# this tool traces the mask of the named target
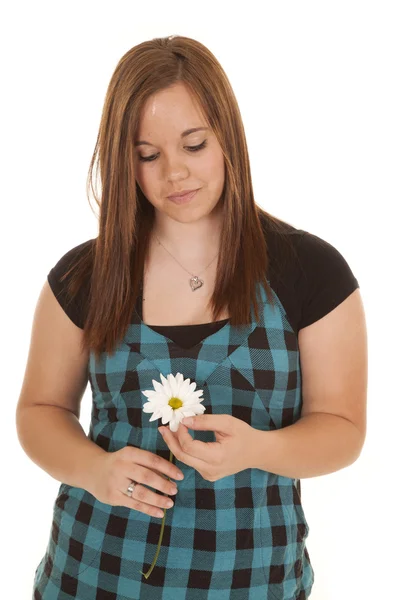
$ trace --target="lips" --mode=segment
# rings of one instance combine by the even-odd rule
[[[193,192],[198,191],[195,189],[191,189],[193,190],[185,190],[181,192],[169,195],[168,198],[172,199],[179,198],[183,197]]]
[[[174,203],[178,205],[189,204],[191,201],[196,195],[198,190],[195,190],[190,192],[183,195],[168,197],[169,200]]]

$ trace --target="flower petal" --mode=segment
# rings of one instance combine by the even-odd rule
[[[167,404],[169,399],[165,393],[164,391],[160,393],[156,392],[155,393],[151,398],[150,400],[155,403],[158,404],[162,405]]]
[[[151,397],[156,393],[155,390],[145,390],[141,392],[147,397]]]
[[[168,404],[168,406],[163,408],[162,413],[162,423],[163,425],[168,423],[172,417],[174,412],[172,408]]]
[[[161,372],[160,375],[164,387],[164,391],[165,393],[169,398],[173,396],[172,392],[168,379],[165,378]]]
[[[190,406],[194,404],[198,404],[203,401],[204,401],[204,398],[200,399],[199,399],[196,397],[191,396],[191,397],[185,400],[185,406]]]
[[[178,412],[179,411],[174,411],[174,413],[170,422],[170,430],[174,432],[175,432],[178,430],[180,421],[183,417],[182,413],[180,418],[179,419]]]
[[[169,382],[172,394],[172,396],[176,397],[178,394],[178,388],[177,383],[173,375],[171,373],[167,375],[168,382]]]
[[[162,384],[153,379],[152,382],[156,392],[159,393],[164,393],[164,388]]]
[[[162,415],[156,412],[155,411],[151,417],[150,416],[149,422],[155,421],[156,420],[160,418],[161,416]]]
[[[183,381],[180,387],[180,390],[181,396],[185,397],[189,392],[190,380],[191,379],[187,379]]]
[[[183,396],[182,392],[184,381],[183,376],[181,373],[177,373],[176,377],[177,391],[177,397],[180,398]]]
[[[183,416],[185,417],[196,416],[197,413],[192,410],[185,410],[183,411],[182,412]]]
[[[206,407],[200,404],[196,403],[192,403],[184,406],[184,412],[190,412],[194,411],[195,414],[201,414],[205,411]],[[189,416],[194,416],[192,415],[186,415]]]

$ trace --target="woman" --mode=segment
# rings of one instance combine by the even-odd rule
[[[119,61],[108,88],[89,177],[98,156],[102,186],[98,236],[71,249],[51,268],[36,307],[29,357],[17,411],[17,427],[21,445],[32,460],[61,483],[55,502],[48,545],[34,575],[34,600],[78,599],[83,600],[257,599],[305,600],[310,594],[315,576],[306,546],[309,529],[301,503],[300,478],[326,474],[348,466],[358,458],[365,440],[367,369],[366,331],[359,285],[343,256],[329,243],[270,215],[255,203],[245,136],[237,102],[222,67],[208,49],[195,40],[180,36],[146,41],[128,51]],[[88,437],[79,423],[80,402],[89,380],[93,396],[92,415]],[[194,416],[193,424],[182,422],[183,416]]]

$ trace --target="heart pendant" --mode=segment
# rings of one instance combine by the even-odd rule
[[[195,276],[190,279],[190,283],[192,290],[193,291],[194,291],[199,288],[204,284],[204,281],[203,281],[197,277],[199,276]]]

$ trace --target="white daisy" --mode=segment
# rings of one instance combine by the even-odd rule
[[[184,417],[195,416],[204,412],[205,408],[201,403],[205,398],[199,399],[204,390],[194,391],[196,387],[196,382],[191,383],[188,377],[185,381],[182,374],[178,372],[174,377],[171,373],[166,378],[160,373],[162,383],[153,379],[154,390],[146,390],[141,392],[150,400],[143,405],[143,411],[146,413],[153,413],[149,421],[153,421],[161,417],[163,426],[169,422],[171,431],[175,432],[179,429],[179,424]]]

